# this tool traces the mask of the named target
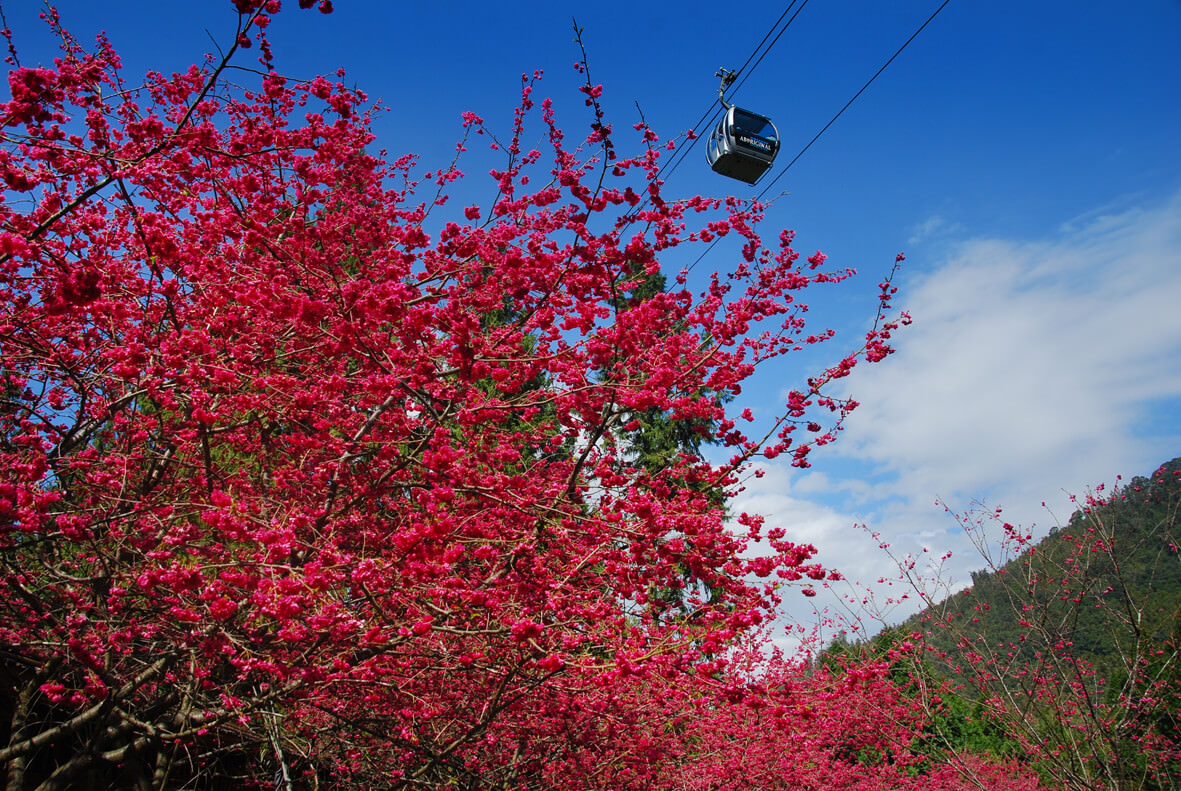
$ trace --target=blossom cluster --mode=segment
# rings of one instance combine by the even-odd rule
[[[5,564],[0,618],[11,732],[0,754],[17,783],[59,788],[102,771],[133,785],[154,761],[162,788],[179,765],[213,777],[300,777],[366,784],[652,788],[700,767],[722,778],[734,763],[711,759],[723,727],[748,733],[767,710],[781,739],[821,732],[795,769],[814,774],[857,761],[847,741],[866,728],[836,716],[865,695],[861,717],[891,690],[880,668],[861,678],[750,680],[734,650],[772,616],[784,586],[829,575],[777,527],[762,558],[744,552],[762,521],[746,514],[729,524],[725,504],[749,458],[788,452],[801,466],[855,405],[824,394],[828,382],[888,353],[889,322],[865,346],[795,390],[767,437],[746,437],[726,407],[758,365],[833,336],[805,330],[802,290],[849,277],[816,256],[801,263],[786,232],[768,247],[756,230],[765,207],[732,199],[662,197],[656,133],[642,128],[640,155],[619,155],[595,85],[584,92],[595,116],[585,140],[570,148],[549,100],[534,104],[534,78],[526,78],[490,204],[451,212],[446,193],[463,177],[457,162],[419,177],[411,155],[390,161],[370,153],[372,105],[339,77],[302,82],[274,73],[264,28],[281,3],[236,0],[241,32],[223,59],[131,87],[109,42],[85,50],[50,16],[64,47],[53,68],[13,68],[0,114],[0,344],[0,468],[0,556]],[[670,248],[726,238],[739,240],[731,266],[694,294],[684,273],[666,278],[658,262]],[[715,466],[690,449],[666,451],[661,465],[639,463],[634,449],[656,420],[730,449],[729,463]],[[255,43],[264,74],[253,88],[226,83],[224,67]],[[873,748],[906,753],[906,732],[877,732]],[[525,123],[541,124],[548,150],[524,150]],[[464,115],[465,142],[491,136],[478,116]]]

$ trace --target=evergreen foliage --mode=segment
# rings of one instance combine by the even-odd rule
[[[931,725],[933,747],[946,752],[988,752],[998,756],[1026,755],[1033,759],[1046,782],[1069,788],[1174,789],[1181,780],[1181,676],[1177,667],[1181,619],[1181,560],[1178,556],[1178,511],[1181,506],[1181,457],[1163,464],[1151,477],[1137,477],[1108,496],[1101,488],[1082,500],[1069,520],[1036,544],[1013,525],[1002,524],[1004,561],[972,575],[972,586],[925,610],[874,641],[880,651],[906,635],[923,641],[927,650],[921,673],[927,689],[939,689],[940,714]],[[961,523],[978,537],[987,523],[1000,521],[994,514]]]

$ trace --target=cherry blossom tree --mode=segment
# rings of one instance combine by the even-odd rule
[[[765,205],[728,198],[665,199],[658,174],[662,155],[676,146],[642,124],[618,137],[599,108],[602,86],[585,82],[590,132],[572,143],[527,75],[509,132],[500,140],[472,113],[457,119],[460,148],[486,141],[503,155],[487,205],[454,206],[463,159],[422,173],[414,158],[371,153],[373,106],[339,77],[300,82],[275,73],[266,28],[279,0],[236,0],[238,32],[222,57],[176,74],[128,78],[108,40],[86,48],[49,12],[62,52],[51,67],[25,68],[10,44],[9,100],[0,106],[0,349],[0,467],[0,516],[3,760],[9,789],[225,787],[584,788],[733,787],[745,738],[767,763],[747,784],[766,788],[768,773],[820,773],[839,764],[865,788],[895,786],[908,769],[908,738],[918,726],[873,667],[830,677],[745,647],[793,583],[832,576],[781,528],[724,508],[755,453],[807,466],[811,449],[832,441],[854,402],[826,395],[828,383],[889,354],[891,285],[883,283],[876,324],[854,348],[792,390],[780,416],[748,437],[752,416],[728,407],[757,367],[834,335],[805,327],[802,291],[852,274],[794,252],[789,231],[767,243],[757,230]],[[725,463],[709,463],[690,442],[658,464],[636,457],[654,418],[727,449]],[[719,241],[724,269],[693,290],[687,272],[661,274],[668,250]],[[228,82],[228,66],[257,56],[256,84]],[[781,746],[807,733],[815,746],[796,764]],[[544,131],[546,151],[525,148],[525,128]],[[745,551],[752,538],[769,549],[757,557]]]
[[[999,725],[1008,739],[1047,776],[1069,789],[1158,789],[1175,787],[1181,776],[1181,740],[1176,736],[1181,687],[1178,667],[1179,580],[1177,514],[1181,499],[1181,463],[1163,464],[1153,475],[1109,491],[1103,486],[1075,501],[1078,510],[1040,543],[1030,533],[1004,521],[1000,510],[986,510],[957,517],[989,563],[989,572],[975,575],[973,587],[929,608],[924,619],[930,656],[961,685],[952,694],[976,703],[980,720]]]

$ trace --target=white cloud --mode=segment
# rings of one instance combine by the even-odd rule
[[[1175,407],[1181,394],[1181,198],[1180,193],[1159,206],[1095,212],[1065,225],[1055,239],[1033,242],[977,238],[962,242],[942,264],[903,287],[899,301],[916,319],[897,336],[899,351],[884,363],[859,369],[848,385],[860,404],[835,448],[859,469],[846,480],[831,456],[823,474],[803,474],[772,463],[764,480],[753,482],[736,504],[785,526],[796,540],[816,543],[825,562],[864,582],[882,577],[890,563],[852,524],[863,521],[904,552],[955,550],[950,570],[961,584],[981,560],[959,534],[954,521],[933,504],[938,496],[959,511],[977,499],[1005,507],[1008,520],[1050,527],[1043,500],[1064,520],[1070,511],[1065,492],[1081,492],[1086,486],[1151,472],[1158,463],[1181,452]]]
[[[949,223],[940,215],[936,214],[921,223],[915,225],[907,241],[908,245],[915,245],[935,237],[944,237],[959,232],[963,228],[957,223]]]
[[[899,352],[883,365],[866,368],[851,386],[864,406],[849,419],[843,450],[897,472],[903,492],[928,500],[937,493],[949,497],[984,495],[994,489],[1051,483],[1056,487],[1105,477],[1138,463],[1172,451],[1167,442],[1135,439],[1136,427],[1149,401],[1181,397],[1181,308],[1181,195],[1159,208],[1098,217],[1091,226],[1052,242],[1022,243],[979,239],[965,242],[946,264],[918,281],[902,299],[916,321],[899,336]]]
[[[735,510],[761,514],[767,518],[766,528],[782,527],[788,531],[790,540],[797,544],[812,544],[819,550],[813,560],[847,575],[867,573],[872,568],[886,569],[884,554],[860,526],[864,521],[864,514],[840,511],[808,498],[818,480],[827,480],[826,475],[804,474],[785,465],[763,461],[756,464],[754,468],[763,471],[763,477],[748,480],[746,489],[735,501]],[[782,647],[798,648],[814,627],[822,630],[822,636],[831,637],[836,626],[832,623],[834,617],[852,617],[842,597],[850,594],[850,586],[837,582],[831,588],[807,579],[783,589],[782,624],[790,633],[778,630],[776,636]],[[814,598],[805,597],[801,592],[806,587],[820,593]],[[764,550],[761,545],[754,545],[747,551],[754,555]]]

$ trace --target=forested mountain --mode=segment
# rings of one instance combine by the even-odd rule
[[[1002,524],[1002,563],[973,574],[971,587],[936,604],[875,639],[877,651],[906,639],[926,649],[904,664],[911,669],[917,700],[945,714],[932,730],[932,748],[952,752],[968,748],[1028,756],[1049,784],[1069,788],[1179,788],[1181,675],[1178,671],[1178,646],[1181,641],[1181,566],[1178,513],[1181,503],[1181,457],[1109,493],[1101,489],[1081,499],[1069,520],[1038,542],[1012,525]],[[982,529],[981,523],[971,523],[967,530]]]
[[[909,620],[903,627],[922,628],[933,644],[947,650],[964,641],[986,640],[1021,647],[1018,656],[1029,656],[1044,647],[1034,636],[1069,631],[1075,656],[1101,666],[1119,665],[1130,646],[1128,640],[1172,640],[1181,610],[1181,559],[1178,554],[1178,508],[1181,503],[1181,457],[1163,464],[1151,477],[1138,477],[1111,496],[1100,499],[1101,492],[1084,500],[1066,523],[1032,546],[1015,528],[1006,529],[1006,547],[1014,557],[997,567],[972,573],[972,586]]]

